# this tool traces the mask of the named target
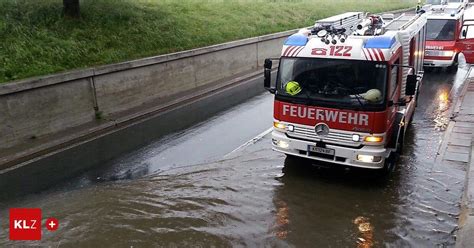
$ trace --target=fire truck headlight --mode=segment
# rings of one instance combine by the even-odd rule
[[[383,141],[383,137],[381,136],[366,136],[364,139],[365,142],[375,143],[379,143]]]
[[[289,147],[289,143],[285,141],[279,140],[275,140],[274,143],[277,147],[284,149],[287,149]]]
[[[364,155],[357,155],[357,160],[362,162],[369,163],[376,162],[380,162],[382,158],[381,156]]]
[[[288,131],[293,132],[294,130],[294,126],[292,125],[287,125],[276,121],[275,120],[273,125],[275,129],[281,132],[285,132]]]
[[[352,135],[352,139],[355,143],[356,142],[360,141],[360,135],[356,134],[354,134]]]
[[[285,132],[287,127],[285,124],[275,121],[274,120],[274,125],[273,123],[274,128],[278,130],[278,131]]]
[[[450,50],[452,51],[443,51],[441,55],[442,56],[448,57],[452,57],[454,55],[454,51]]]

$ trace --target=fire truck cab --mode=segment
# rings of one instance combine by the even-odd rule
[[[449,4],[453,3],[460,4],[464,8],[466,8],[469,2],[468,0],[426,0],[425,3],[425,5],[423,7],[424,10],[427,10],[432,7],[440,6]]]
[[[448,0],[447,2],[448,4],[453,3],[460,4],[462,8],[466,9],[469,3],[469,1],[467,0]]]
[[[461,30],[461,33],[456,45],[458,50],[462,51],[463,54],[467,63],[472,64],[474,64],[474,19],[464,20]]]
[[[464,12],[464,7],[459,3],[448,3],[447,5],[437,6],[426,13],[427,17],[427,24],[426,47],[424,65],[427,69],[434,67],[446,67],[450,70],[456,70],[458,66],[458,56],[460,51],[456,46],[456,41],[460,35]]]
[[[300,30],[297,34],[291,35],[284,43],[280,58],[265,60],[264,85],[266,89],[275,94],[274,103],[274,125],[272,135],[273,149],[288,155],[349,166],[376,169],[389,168],[393,167],[393,158],[401,149],[406,129],[412,118],[416,104],[416,97],[423,78],[423,65],[426,19],[423,14],[403,15],[390,21],[384,21],[382,17],[358,12],[350,12],[318,21],[312,28]],[[279,60],[276,82],[271,81],[272,61]]]

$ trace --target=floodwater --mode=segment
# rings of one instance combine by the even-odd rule
[[[232,246],[311,247],[418,247],[454,246],[459,205],[465,174],[463,167],[437,165],[434,161],[448,121],[453,98],[458,94],[467,72],[466,67],[461,67],[457,73],[435,72],[426,74],[414,120],[408,131],[404,155],[400,158],[398,166],[388,179],[370,171],[340,168],[336,166],[317,167],[298,159],[287,159],[284,155],[271,151],[270,137],[264,133],[272,124],[272,96],[266,93],[180,133],[175,133],[91,171],[42,193],[10,199],[0,204],[0,246],[22,245],[36,245],[56,247],[224,247]],[[43,208],[43,218],[56,217],[61,226],[54,232],[43,231],[43,241],[25,242],[8,242],[8,207],[28,207]],[[260,134],[261,138],[251,140]]]
[[[43,193],[17,198],[1,203],[0,216],[8,216],[8,207],[34,207],[43,209],[43,218],[54,217],[60,221],[60,228],[55,232],[43,231],[43,241],[16,243],[8,241],[7,218],[0,218],[0,246],[19,245],[36,245],[56,247],[149,247],[153,246],[180,247],[270,246],[275,247],[419,247],[450,246],[454,244],[460,200],[465,173],[462,167],[437,165],[434,160],[448,121],[451,101],[459,91],[467,72],[466,67],[461,67],[457,74],[434,72],[426,75],[416,114],[406,140],[405,154],[400,158],[399,165],[388,180],[371,171],[328,167],[315,167],[302,160],[291,159],[270,150],[270,136],[263,133],[271,124],[272,97],[268,94],[257,97],[191,129],[171,135],[146,147],[117,159],[101,167]],[[236,148],[259,134],[263,137]]]

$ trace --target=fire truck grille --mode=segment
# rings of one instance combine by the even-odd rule
[[[328,135],[322,136],[317,135],[314,128],[303,127],[299,126],[295,126],[293,132],[287,132],[288,136],[295,138],[318,141],[321,140],[325,142],[337,144],[341,144],[357,147],[361,143],[352,141],[352,134],[344,133],[331,130]]]
[[[437,56],[446,57],[450,57],[453,55],[448,52],[450,51],[436,50],[426,50],[425,52],[425,56]]]

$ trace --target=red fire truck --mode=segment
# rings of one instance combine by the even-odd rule
[[[465,58],[466,62],[470,64],[474,64],[474,19],[464,20],[461,30],[461,33],[459,39],[457,40],[456,47],[458,50],[462,52]]]
[[[441,5],[434,8],[427,12],[427,26],[426,47],[424,65],[427,69],[435,67],[446,67],[452,71],[456,70],[458,66],[458,57],[460,50],[457,49],[456,45],[456,41],[460,34],[461,27],[463,20],[464,12],[464,8],[461,3],[449,3],[446,5]]]
[[[423,14],[403,15],[389,21],[385,20],[380,16],[356,12],[350,12],[318,21],[312,28],[301,30],[287,39],[284,43],[280,58],[265,60],[264,85],[266,89],[275,94],[274,105],[274,126],[272,134],[273,149],[288,155],[349,166],[376,169],[384,168],[390,170],[393,166],[393,159],[402,146],[406,128],[410,122],[416,106],[416,97],[423,78],[423,63],[426,23],[426,18]],[[275,59],[279,61],[276,83],[271,80],[272,63]]]

